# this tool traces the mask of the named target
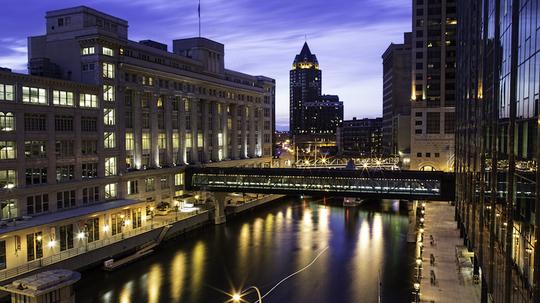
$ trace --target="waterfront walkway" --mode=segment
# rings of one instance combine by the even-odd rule
[[[450,303],[458,302],[467,303],[480,302],[480,297],[481,293],[480,284],[473,283],[472,266],[470,256],[462,246],[464,241],[459,237],[459,231],[454,220],[454,211],[455,207],[445,202],[431,202],[426,204],[425,210],[424,245],[422,277],[420,289],[421,297],[421,302]],[[431,265],[431,256],[433,253],[435,263]],[[432,282],[432,270],[435,278]],[[433,238],[433,244],[431,244],[431,235]]]

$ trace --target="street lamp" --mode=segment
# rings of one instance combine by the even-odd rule
[[[151,207],[150,208],[151,224],[151,229],[153,229],[153,224],[154,212],[154,208],[153,206]]]
[[[246,295],[249,290],[255,290],[258,296],[258,303],[262,303],[262,298],[260,290],[255,286],[251,286],[247,288],[246,288],[243,290],[241,292],[232,294],[231,299],[232,302],[237,303],[244,301],[242,299],[242,298],[245,294]]]

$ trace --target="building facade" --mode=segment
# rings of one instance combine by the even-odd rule
[[[475,0],[471,1],[458,0],[458,34],[457,97],[456,162],[456,212],[459,225],[467,245],[475,254],[475,271],[480,277],[482,285],[482,302],[540,302],[540,188],[537,183],[540,178],[538,115],[538,103],[540,71],[538,65],[540,45],[534,42],[540,38],[538,30],[540,10],[536,1]]]
[[[319,64],[316,55],[312,54],[306,41],[300,53],[295,57],[292,70],[290,72],[290,131],[293,136],[306,134],[308,131],[306,124],[310,118],[304,114],[305,103],[317,101],[321,95],[322,81],[322,72],[319,68]]]
[[[410,163],[411,169],[452,171],[454,166],[455,93],[456,32],[456,0],[429,1],[415,0],[413,4],[412,38],[411,113],[411,158]]]
[[[338,152],[340,155],[356,157],[371,158],[380,158],[383,154],[382,141],[383,135],[382,130],[383,122],[383,118],[367,119],[369,118],[361,119],[352,118],[354,119],[344,121],[342,126],[338,128],[337,136],[338,148]]]
[[[273,151],[275,80],[261,76],[253,76],[226,69],[224,65],[224,45],[204,38],[173,40],[173,52],[168,52],[165,44],[146,40],[139,43],[128,39],[128,22],[83,6],[48,12],[46,16],[47,34],[29,38],[29,76],[0,70],[0,182],[1,202],[0,279],[24,266],[81,248],[82,244],[99,240],[124,239],[124,233],[134,234],[147,227],[156,207],[176,205],[185,194],[183,190],[183,172],[186,165],[272,156]],[[24,218],[24,223],[13,222]]]
[[[404,44],[396,44],[392,43],[382,55],[383,65],[383,155],[390,156],[410,153],[410,131],[411,91],[411,38],[412,33],[404,33]]]
[[[306,41],[301,51],[295,58],[293,64],[293,68],[290,72],[290,127],[293,140],[297,153],[307,156],[321,152],[326,154],[329,153],[335,154],[336,150],[335,134],[338,126],[340,126],[343,120],[343,104],[336,95],[322,95],[321,91],[322,79],[322,72],[319,68],[318,60],[314,54],[312,54]]]

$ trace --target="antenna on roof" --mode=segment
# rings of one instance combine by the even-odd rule
[[[201,36],[201,1],[199,0],[198,7],[198,23],[199,35],[199,39]]]

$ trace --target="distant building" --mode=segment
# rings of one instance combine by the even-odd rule
[[[358,157],[382,157],[382,118],[368,119],[369,118],[361,119],[352,118],[354,119],[344,121],[342,126],[338,128],[337,137],[338,152],[340,155]]]
[[[319,99],[321,95],[322,78],[322,72],[319,68],[319,64],[316,55],[312,54],[306,41],[299,55],[297,54],[293,63],[293,68],[290,72],[290,130],[292,135],[307,134],[307,129],[305,124],[307,119],[304,110],[306,103],[310,102],[314,102]]]
[[[456,101],[455,82],[457,25],[455,0],[443,0],[439,1],[414,1],[412,23],[413,31],[412,46],[411,121],[411,149],[410,168],[417,170],[436,170],[449,171],[453,170],[454,159],[455,99]]]
[[[319,68],[318,60],[315,55],[311,53],[309,46],[305,43],[300,53],[295,58],[293,64],[293,68],[290,72],[290,127],[293,140],[298,152],[305,154],[321,151],[325,153],[330,153],[335,152],[336,146],[335,137],[336,131],[343,121],[343,104],[336,95],[321,95],[322,76],[322,72]]]
[[[404,33],[404,44],[396,44],[392,43],[382,55],[383,63],[383,138],[382,142],[383,154],[387,156],[408,154],[410,151],[410,132],[411,92],[411,33]]]

